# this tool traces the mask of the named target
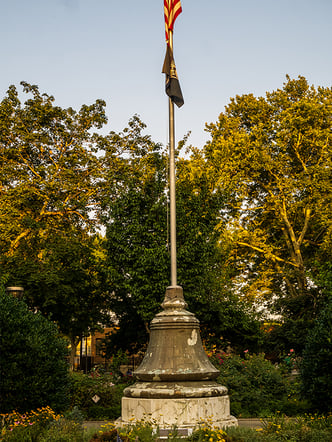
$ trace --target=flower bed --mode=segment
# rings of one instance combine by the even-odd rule
[[[74,420],[56,414],[48,407],[21,415],[15,412],[10,414],[1,415],[1,426],[0,441],[7,442],[97,442],[101,441],[128,442],[156,442],[158,438],[158,431],[153,422],[143,421],[125,428],[117,429],[113,423],[102,426],[99,431],[93,430],[83,430],[82,424]],[[168,437],[168,441],[209,442],[277,442],[281,441],[300,442],[326,442],[332,439],[332,415],[304,415],[295,419],[290,419],[278,412],[276,415],[263,421],[262,428],[254,429],[237,427],[223,430],[211,427],[208,423],[204,423],[188,437],[180,438],[177,428],[173,428]]]

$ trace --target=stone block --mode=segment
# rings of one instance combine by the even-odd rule
[[[195,428],[204,423],[221,428],[222,427],[233,426],[237,425],[237,419],[230,415],[229,396],[219,396],[217,397],[190,398],[168,399],[157,399],[124,397],[122,399],[122,414],[121,425],[125,425],[143,420],[161,428],[168,428],[174,425],[180,428]]]

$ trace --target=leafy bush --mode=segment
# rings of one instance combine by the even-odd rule
[[[244,358],[236,355],[231,355],[215,352],[211,359],[220,371],[218,382],[227,387],[229,391],[231,411],[235,416],[240,417],[268,416],[287,407],[289,400],[287,386],[291,385],[290,381],[286,382],[282,375],[282,371],[264,358],[264,354],[255,355],[250,355],[246,353]],[[298,393],[293,391],[292,396]],[[296,407],[295,405],[292,410],[295,411]]]
[[[326,307],[322,312],[311,332],[309,333],[305,349],[303,353],[303,357],[301,367],[301,374],[303,386],[303,393],[309,400],[313,408],[321,412],[324,412],[332,410],[332,319],[332,297]]]
[[[300,376],[296,375],[297,376],[286,375],[288,374],[284,375],[283,374],[283,378],[286,390],[286,394],[282,398],[282,403],[280,407],[280,411],[288,416],[297,416],[306,413],[310,408],[308,401],[303,397],[302,390],[302,385]]]
[[[66,419],[62,418],[50,424],[48,429],[39,439],[38,437],[38,442],[83,442],[83,435],[84,431],[82,425],[76,422]]]
[[[280,323],[274,327],[267,333],[263,335],[262,349],[267,354],[271,356],[275,360],[279,359],[280,355],[286,354],[290,348],[294,349],[298,355],[302,354],[304,348],[308,333],[312,327],[313,321],[311,317],[309,318],[298,318],[297,319],[287,318],[284,322]]]
[[[71,408],[76,407],[82,411],[87,419],[99,420],[108,419],[117,419],[121,414],[121,400],[124,388],[129,385],[129,383],[119,384],[115,384],[113,375],[105,373],[98,376],[87,375],[82,373],[75,372],[71,374]],[[99,399],[95,402],[94,402],[93,398],[98,396]]]
[[[29,311],[25,303],[0,290],[1,363],[0,368],[1,412],[6,413],[15,409],[22,412],[40,407],[48,406],[57,411],[64,410],[68,405],[69,382],[68,371],[68,364],[65,358],[68,353],[67,342],[61,337],[55,324],[49,321],[40,314]]]
[[[247,353],[244,359],[238,356],[234,356],[226,357],[224,361],[220,366],[221,372],[219,380],[226,385],[229,390],[232,412],[238,416],[251,416],[268,415],[281,408],[282,398],[285,395],[286,391],[282,376],[280,372],[275,366],[265,359],[263,354],[257,355],[250,355]]]

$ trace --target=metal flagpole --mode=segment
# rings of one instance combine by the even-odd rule
[[[176,287],[177,283],[177,268],[176,245],[176,191],[175,168],[175,132],[174,109],[174,104],[171,98],[169,98],[169,176],[170,198],[170,232],[171,254],[171,285]],[[169,44],[172,51],[173,51],[173,33],[169,31]]]

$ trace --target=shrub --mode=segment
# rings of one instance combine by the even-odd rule
[[[302,385],[300,376],[296,375],[297,376],[287,375],[283,375],[284,385],[285,383],[286,393],[282,399],[282,403],[280,407],[280,411],[288,416],[297,416],[301,414],[306,413],[310,409],[308,401],[303,397],[302,390]]]
[[[264,358],[264,354],[254,355],[246,354],[244,358],[236,355],[228,355],[224,353],[219,355],[217,353],[213,358],[214,363],[220,370],[218,381],[228,388],[230,398],[231,412],[236,416],[241,417],[267,416],[281,409],[285,396],[287,397],[285,384],[280,370],[270,362]]]
[[[49,321],[40,314],[31,312],[24,302],[6,294],[1,290],[0,295],[1,363],[0,368],[1,412],[6,413],[15,409],[22,412],[40,407],[48,406],[57,411],[64,410],[68,404],[69,383],[68,370],[68,365],[65,358],[68,353],[66,341],[61,337],[55,324]]]
[[[106,373],[96,377],[81,373],[71,373],[71,408],[76,407],[82,411],[86,418],[95,420],[112,419],[118,418],[121,414],[121,400],[124,388],[128,385],[128,383],[120,384],[114,384],[114,379],[112,375]],[[92,397],[95,397],[98,396],[99,400],[95,403]]]
[[[308,337],[303,356],[301,367],[301,374],[303,386],[303,393],[309,400],[313,408],[321,412],[332,411],[332,337],[332,297],[325,308],[321,313]]]
[[[38,439],[38,442],[83,442],[83,435],[84,431],[82,425],[76,422],[66,419],[62,418],[57,421],[53,422],[49,425],[48,431],[45,431],[43,435]]]

